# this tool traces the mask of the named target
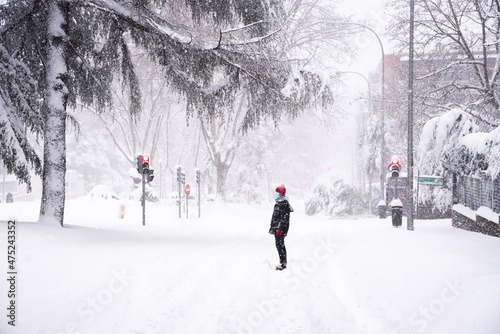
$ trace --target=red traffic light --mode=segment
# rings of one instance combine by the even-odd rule
[[[143,162],[148,162],[149,160],[149,156],[147,155],[143,155],[142,158]]]
[[[388,167],[390,173],[393,178],[399,176],[400,168],[400,164],[399,160],[397,156],[393,156],[391,159],[391,162]]]

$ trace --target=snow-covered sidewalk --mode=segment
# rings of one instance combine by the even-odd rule
[[[45,226],[34,223],[18,223],[18,314],[15,328],[8,326],[5,314],[0,324],[0,333],[280,333],[395,333],[468,333],[495,334],[500,332],[500,256],[500,239],[452,228],[449,220],[415,221],[415,231],[407,231],[405,227],[393,228],[389,219],[334,220],[321,216],[309,217],[300,212],[301,202],[292,203],[298,212],[292,214],[290,231],[286,241],[290,266],[281,273],[271,269],[278,261],[273,237],[267,233],[273,204],[261,206],[213,203],[206,204],[199,220],[195,208],[190,208],[191,219],[177,219],[177,207],[148,204],[146,227],[142,226],[140,205],[128,202],[125,219],[118,219],[119,202],[78,199],[67,202],[66,228]],[[15,218],[19,221],[35,221],[38,210],[37,203],[0,204],[0,249],[6,250],[7,219]],[[0,285],[2,309],[7,307],[6,280],[2,278]],[[6,259],[1,262],[2,272],[6,275]]]

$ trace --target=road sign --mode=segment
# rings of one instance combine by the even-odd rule
[[[190,188],[189,184],[186,184],[185,189],[185,193],[188,197],[190,193]]]
[[[434,185],[442,185],[443,183],[443,178],[438,176],[423,176],[419,177],[419,184]]]

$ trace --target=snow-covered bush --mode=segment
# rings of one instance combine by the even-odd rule
[[[444,168],[442,159],[445,154],[456,147],[460,140],[465,136],[478,131],[478,126],[473,122],[472,117],[459,108],[455,108],[447,112],[440,116],[430,119],[424,126],[420,137],[417,156],[417,166],[421,175],[431,175],[444,176]]]
[[[328,205],[329,201],[329,190],[323,185],[318,185],[313,191],[312,196],[308,197],[305,202],[305,211],[307,215],[314,215],[320,212],[324,209],[325,205]]]
[[[445,212],[449,210],[452,204],[451,177],[453,173],[457,173],[461,175],[468,175],[474,171],[482,168],[484,160],[484,156],[475,149],[471,148],[475,145],[463,145],[472,142],[465,138],[478,138],[481,136],[476,132],[480,129],[474,122],[471,116],[459,108],[455,108],[450,110],[442,115],[431,119],[424,125],[419,141],[417,165],[420,175],[442,176],[444,180],[442,187],[432,186],[426,186],[420,187],[418,194],[418,201],[419,205],[432,206],[434,211]]]
[[[446,170],[459,175],[479,175],[484,173],[493,179],[497,178],[500,172],[500,126],[494,130],[488,133],[473,133],[460,138],[455,147],[449,149],[445,154],[443,160],[443,165]]]
[[[134,200],[138,200],[138,201],[142,200],[142,175],[139,174],[136,169],[130,167],[129,171],[129,175],[133,181],[133,185],[135,189],[129,194],[129,199]],[[159,197],[157,193],[152,186],[148,183],[146,183],[145,188],[145,200],[151,202],[155,202],[159,201]]]
[[[329,188],[324,185],[319,185],[313,190],[313,194],[305,200],[305,210],[307,215],[314,215],[322,211],[327,215],[338,217],[361,214],[366,212],[368,205],[365,200],[362,193],[359,189],[349,186],[342,180],[335,180],[330,188]]]
[[[438,117],[433,118],[426,123],[421,134],[418,152],[418,166],[420,174],[441,176],[445,179],[443,188],[426,187],[419,190],[419,204],[432,205],[436,210],[445,211],[452,205],[451,178],[453,174],[462,176],[481,175],[487,175],[493,179],[497,178],[500,172],[500,127],[490,132],[478,132],[479,128],[473,121],[472,117],[457,107]]]
[[[500,173],[500,126],[494,130],[487,135],[485,144],[486,144],[488,152],[487,156],[488,160],[488,166],[486,172],[492,179],[496,179]]]
[[[497,177],[500,172],[500,127],[488,133],[478,132],[479,128],[473,121],[472,117],[459,108],[455,108],[440,116],[431,119],[424,125],[420,140],[418,152],[418,166],[420,174],[431,175],[437,175],[446,177],[453,173],[460,175],[472,175],[484,172],[493,178]]]
[[[461,138],[455,146],[448,149],[444,154],[442,159],[442,163],[445,170],[451,173],[455,173],[459,175],[470,175],[477,174],[487,169],[488,167],[487,155],[485,141],[487,133],[473,133]]]
[[[267,192],[261,187],[252,185],[247,183],[240,184],[240,189],[227,199],[229,201],[233,200],[237,202],[255,203],[260,204],[262,203],[263,197]]]
[[[89,192],[88,197],[89,197],[93,199],[103,199],[107,200],[114,199],[118,199],[117,193],[113,191],[109,186],[105,185],[97,185]]]
[[[145,200],[149,202],[155,202],[159,201],[159,199],[158,195],[154,189],[150,186],[146,184],[145,189]],[[140,187],[141,188],[137,188],[130,193],[129,198],[129,199],[139,201],[143,200],[142,199],[142,188]]]
[[[418,204],[421,206],[432,207],[433,211],[436,211],[440,213],[445,213],[451,209],[452,201],[452,190],[445,185],[444,187],[438,186],[421,186],[418,193]]]

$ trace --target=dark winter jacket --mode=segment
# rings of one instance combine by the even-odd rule
[[[271,221],[271,225],[269,231],[270,234],[275,234],[278,229],[282,230],[282,235],[286,237],[289,227],[290,217],[290,213],[294,211],[291,205],[290,205],[286,196],[284,196],[277,199],[274,208]]]

